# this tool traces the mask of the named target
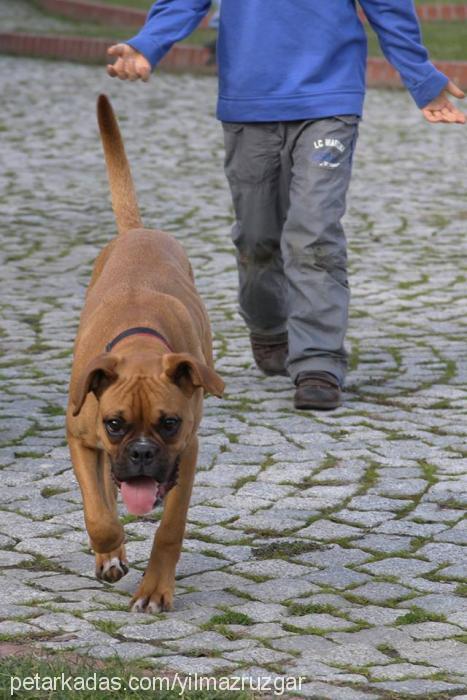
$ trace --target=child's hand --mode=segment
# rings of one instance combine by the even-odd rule
[[[134,81],[140,79],[146,82],[149,78],[151,70],[151,65],[144,55],[137,51],[127,44],[118,44],[110,47],[107,52],[109,55],[117,57],[115,63],[107,65],[107,73],[112,77],[117,77],[122,80],[129,80]]]
[[[433,123],[466,123],[466,116],[448,99],[447,94],[448,93],[457,98],[463,98],[466,94],[450,80],[446,87],[439,96],[427,104],[421,111],[426,120]]]

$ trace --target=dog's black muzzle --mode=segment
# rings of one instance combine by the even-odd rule
[[[159,483],[164,483],[167,479],[171,471],[167,456],[160,445],[154,441],[147,438],[139,438],[130,442],[126,445],[120,458],[112,464],[112,470],[115,477],[118,481],[127,481],[137,477],[144,476],[150,477]]]

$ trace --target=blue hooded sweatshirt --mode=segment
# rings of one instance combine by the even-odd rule
[[[222,0],[218,41],[219,91],[217,117],[224,121],[242,122],[298,120],[348,114],[361,115],[364,100],[367,45],[365,32],[357,13],[355,0]],[[433,66],[423,45],[413,0],[359,0],[378,38],[385,56],[399,72],[405,85],[419,107],[423,107],[440,93],[449,80]],[[144,55],[154,67],[174,44],[190,34],[210,9],[211,0],[159,0],[152,6],[142,30],[127,43]]]

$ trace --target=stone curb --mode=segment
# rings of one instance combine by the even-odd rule
[[[449,21],[467,20],[467,4],[456,5],[454,4],[435,4],[431,5],[417,6],[417,14],[422,21],[434,21],[438,20]]]
[[[22,56],[49,58],[72,61],[96,63],[106,63],[106,49],[115,42],[104,38],[87,38],[76,36],[60,36],[12,33],[0,33],[0,53],[12,54]],[[163,68],[176,71],[190,71],[212,73],[216,73],[216,67],[209,64],[210,53],[209,49],[203,47],[186,45],[178,45],[173,47],[160,63]]]
[[[462,21],[467,19],[467,4],[462,4],[458,5],[454,4],[433,4],[431,5],[422,5],[416,7],[417,14],[420,20],[425,22],[438,21]],[[362,19],[366,19],[362,10],[358,13]]]
[[[1,33],[0,38],[0,53],[75,61],[104,63],[106,59],[106,50],[113,42],[109,39],[40,35],[17,33]],[[214,74],[217,67],[209,64],[210,50],[204,47],[185,45],[175,45],[160,63],[161,67],[168,70],[200,72]],[[401,81],[397,72],[382,58],[369,58],[367,66],[367,86],[372,87],[401,87]],[[467,87],[467,61],[436,61],[435,66],[462,87]]]
[[[367,65],[367,85],[370,87],[401,87],[402,83],[398,73],[384,58],[369,58]],[[458,85],[462,88],[467,88],[467,61],[433,61],[434,65]]]

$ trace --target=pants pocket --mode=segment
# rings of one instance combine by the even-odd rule
[[[223,123],[225,150],[225,171],[229,182],[257,185],[278,175],[280,168],[280,158],[281,140],[277,125],[258,123]]]

